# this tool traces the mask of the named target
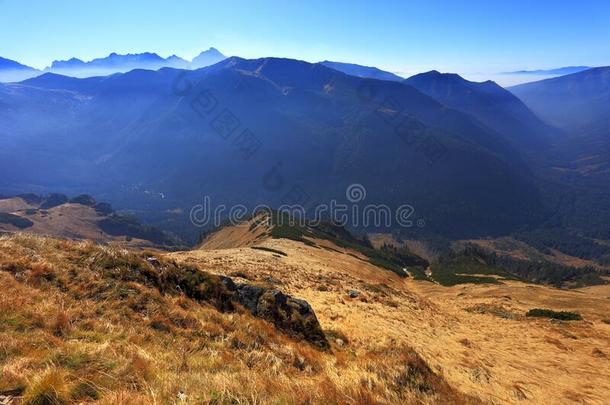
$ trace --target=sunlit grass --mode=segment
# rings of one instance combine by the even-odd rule
[[[24,393],[24,404],[58,404],[93,401],[101,404],[178,403],[182,397],[188,403],[225,403],[246,404],[275,403],[358,404],[381,403],[427,403],[468,402],[466,398],[450,387],[409,347],[400,346],[356,356],[335,345],[334,352],[323,352],[303,341],[295,340],[280,332],[268,322],[254,318],[244,311],[220,312],[216,306],[189,298],[178,290],[158,288],[159,280],[151,281],[146,262],[139,254],[121,248],[23,235],[0,237],[0,280],[4,290],[0,298],[0,390],[18,390]],[[335,330],[332,336],[348,345],[349,337]]]

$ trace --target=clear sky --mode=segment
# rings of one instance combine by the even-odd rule
[[[315,62],[326,59],[372,65],[404,75],[433,69],[459,73],[471,78],[486,79],[505,71],[578,65],[610,65],[610,1],[522,0],[505,1],[497,0],[443,1],[439,0],[369,1],[321,1],[315,0],[251,1],[153,0],[142,1],[92,0],[0,0],[0,55],[39,68],[47,67],[52,60],[76,57],[87,60],[114,52],[127,53],[150,51],[165,56],[175,54],[189,59],[212,45],[225,54],[245,57],[282,56]]]

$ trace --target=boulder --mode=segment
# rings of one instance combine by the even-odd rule
[[[312,308],[306,301],[289,296],[276,289],[244,283],[235,283],[231,277],[213,275],[193,267],[181,267],[162,263],[156,258],[149,256],[145,260],[151,267],[160,270],[156,272],[147,272],[143,275],[149,278],[163,293],[171,291],[178,291],[195,300],[208,302],[224,313],[235,310],[236,303],[249,311],[252,315],[272,323],[277,328],[287,334],[306,341],[320,349],[327,350],[330,346],[315,314]]]
[[[248,284],[237,284],[227,277],[222,277],[222,281],[229,291],[233,291],[233,300],[249,310],[252,315],[266,320],[272,323],[279,329],[293,336],[304,340],[322,349],[327,350],[330,346],[313,310],[306,301],[289,296],[276,289],[272,289]]]
[[[348,296],[351,298],[357,298],[360,294],[360,292],[355,290],[349,290],[348,292]]]

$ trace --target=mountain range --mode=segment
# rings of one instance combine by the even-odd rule
[[[196,56],[190,62],[175,55],[164,58],[155,53],[146,52],[142,53],[121,55],[113,52],[106,57],[94,59],[88,62],[75,58],[67,60],[56,60],[48,67],[41,71],[8,59],[0,58],[0,82],[15,82],[38,76],[44,73],[54,73],[67,76],[83,78],[97,76],[104,76],[116,73],[123,73],[135,69],[157,70],[164,67],[169,67],[183,69],[197,69],[217,63],[227,58],[219,51],[212,47]]]
[[[190,62],[175,55],[164,58],[154,53],[148,52],[144,53],[120,55],[116,53],[112,53],[106,57],[94,59],[88,62],[75,58],[64,61],[55,61],[47,68],[43,71],[76,77],[104,76],[115,73],[123,73],[135,69],[157,70],[164,67],[168,67],[182,69],[196,69],[211,65],[221,61],[227,58],[214,47],[202,52]]]
[[[610,67],[599,67],[559,77],[510,87],[509,90],[523,100],[537,114],[543,119],[552,124],[570,131],[582,130],[595,126],[598,122],[608,118],[610,94]]]
[[[522,146],[527,147],[543,146],[549,138],[556,130],[543,122],[517,97],[492,81],[480,82],[467,81],[457,74],[441,73],[437,71],[432,71],[416,75],[404,80],[404,82],[448,106],[472,115],[495,131],[504,135]]]
[[[410,203],[427,222],[427,229],[454,234],[482,234],[504,232],[529,221],[539,212],[540,200],[528,168],[509,137],[498,133],[471,115],[449,107],[403,82],[357,78],[319,64],[276,58],[249,60],[233,57],[215,65],[194,71],[164,68],[157,71],[139,70],[110,76],[78,79],[50,74],[0,88],[0,102],[11,107],[1,112],[3,188],[21,184],[35,184],[41,187],[65,187],[59,191],[81,192],[84,188],[119,207],[154,206],[158,209],[188,208],[208,194],[217,204],[281,204],[293,188],[304,190],[310,204],[344,198],[346,187],[355,182],[366,186],[370,203],[384,203],[394,207]],[[201,111],[205,99],[214,105],[213,112]],[[274,171],[279,170],[283,183],[273,184]],[[15,157],[26,155],[34,157],[27,161]],[[244,152],[245,145],[255,149]]]
[[[592,68],[588,66],[568,66],[564,67],[548,69],[524,70],[513,71],[509,72],[505,72],[505,74],[540,75],[563,75],[575,73],[590,69]]]
[[[563,211],[562,220],[556,222],[562,226],[589,227],[597,229],[600,235],[607,234],[610,213],[607,208],[610,204],[610,191],[607,186],[610,182],[610,67],[600,67],[564,76],[520,85],[508,89],[526,103],[541,119],[561,129],[564,135],[555,139],[546,152],[537,158],[547,177],[551,178],[557,189],[562,190],[555,192],[561,196],[553,211]]]
[[[604,90],[609,87],[603,67],[507,90],[492,82],[473,83],[459,76],[432,71],[405,79],[389,76],[378,69],[333,62],[310,63],[282,58],[247,59],[232,57],[196,70],[165,66],[156,70],[138,68],[108,76],[74,78],[49,72],[16,84],[0,84],[0,168],[4,174],[0,182],[0,191],[13,194],[35,190],[93,194],[121,208],[140,209],[144,214],[164,221],[162,211],[183,212],[178,227],[184,227],[189,209],[207,195],[216,204],[281,205],[297,195],[309,206],[332,200],[345,200],[345,189],[353,183],[367,187],[367,203],[384,203],[394,208],[408,203],[415,208],[417,218],[425,218],[426,228],[418,231],[461,237],[502,234],[538,224],[575,214],[575,207],[593,207],[606,201],[606,197],[594,198],[573,179],[575,174],[588,177],[587,190],[597,189],[606,172],[603,148],[596,151],[595,166],[582,164],[574,171],[565,171],[600,145],[606,145]],[[160,62],[155,54],[112,56],[88,63],[94,68]],[[567,142],[585,133],[589,144],[579,153]],[[213,50],[204,52],[194,63],[207,63],[221,57]],[[568,116],[583,124],[582,128],[557,119]],[[170,57],[178,67],[185,61]]]

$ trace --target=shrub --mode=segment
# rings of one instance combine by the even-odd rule
[[[55,321],[53,325],[53,332],[57,337],[65,336],[69,331],[71,326],[69,317],[65,311],[58,311]]]
[[[339,330],[335,329],[328,329],[324,330],[324,332],[327,337],[332,340],[335,341],[339,338],[345,345],[349,344],[349,339],[345,333]]]
[[[20,229],[24,229],[32,226],[33,222],[26,218],[20,217],[20,216],[8,213],[0,213],[0,223],[4,223],[12,225]]]
[[[65,374],[62,370],[56,369],[49,369],[41,375],[34,379],[25,392],[22,403],[25,405],[62,405],[68,403],[68,387],[65,380]]]
[[[50,266],[45,263],[41,262],[31,263],[30,269],[31,267],[31,273],[29,274],[29,278],[36,281],[41,280],[52,281],[56,276],[55,270]]]
[[[72,390],[70,395],[73,400],[95,400],[99,399],[99,394],[97,390],[93,384],[86,381],[82,381],[74,386]]]
[[[560,311],[556,311],[545,309],[536,308],[528,311],[526,316],[531,317],[543,317],[560,320],[567,320],[565,321],[574,320],[582,320],[582,316],[579,314],[574,312]]]
[[[284,256],[288,256],[287,255],[285,252],[271,248],[260,246],[252,246],[251,249],[260,250],[269,252]]]
[[[127,365],[124,371],[124,375],[127,380],[139,387],[143,386],[143,383],[150,380],[153,376],[153,369],[151,363],[149,359],[137,353],[134,353],[132,359]]]
[[[172,326],[170,321],[159,316],[155,316],[149,323],[150,327],[156,330],[164,332],[169,333],[172,331]]]

